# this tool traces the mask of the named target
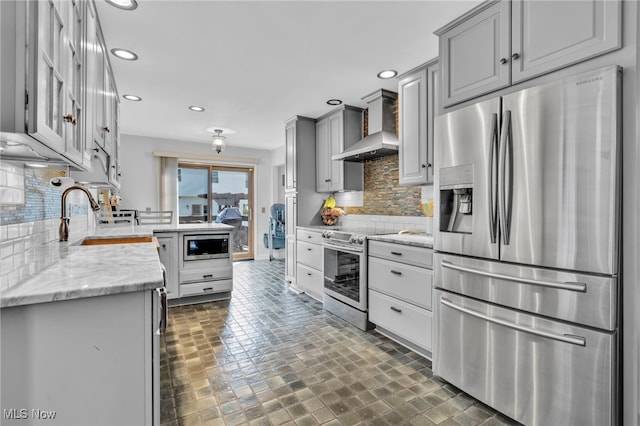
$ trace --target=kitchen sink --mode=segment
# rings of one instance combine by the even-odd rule
[[[119,236],[117,237],[88,237],[81,241],[79,245],[83,246],[98,245],[122,244],[143,243],[155,242],[157,246],[158,244],[156,238],[152,236]]]

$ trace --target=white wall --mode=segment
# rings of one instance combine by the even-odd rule
[[[273,193],[271,184],[273,180],[272,161],[273,156],[271,151],[254,149],[236,148],[229,146],[219,156],[211,149],[209,144],[179,141],[125,134],[121,136],[121,157],[122,173],[120,194],[122,198],[121,208],[144,209],[148,207],[155,209],[159,208],[158,191],[158,178],[159,162],[157,158],[152,155],[154,151],[176,152],[185,153],[185,158],[189,154],[214,155],[226,164],[230,164],[226,159],[237,157],[252,159],[256,162],[254,176],[254,255],[256,259],[263,259],[268,258],[268,252],[262,242],[262,236],[268,229],[269,208],[273,202]],[[284,163],[284,150],[282,150],[282,163]]]

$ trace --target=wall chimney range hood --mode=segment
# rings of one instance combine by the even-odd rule
[[[368,105],[368,127],[369,135],[357,142],[345,148],[344,152],[332,156],[332,160],[341,160],[353,162],[360,162],[398,153],[399,142],[396,133],[396,125],[395,102],[397,97],[397,93],[383,89],[380,89],[362,98]]]

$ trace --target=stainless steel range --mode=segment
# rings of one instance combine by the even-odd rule
[[[362,330],[369,330],[374,326],[368,321],[367,280],[367,246],[366,239],[367,235],[386,233],[369,229],[341,230],[323,231],[324,263],[324,293],[323,298],[324,308],[347,321]]]

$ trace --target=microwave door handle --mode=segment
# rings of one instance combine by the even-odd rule
[[[498,113],[492,114],[491,137],[489,152],[489,165],[488,169],[489,187],[488,191],[489,213],[489,222],[491,243],[495,245],[497,238],[497,230],[498,226],[497,209],[497,166],[498,146]]]
[[[502,125],[500,139],[500,148],[498,174],[498,201],[499,209],[500,229],[504,246],[509,244],[509,230],[508,221],[511,209],[509,207],[509,214],[507,214],[507,176],[507,158],[511,153],[511,149],[507,154],[510,139],[511,123],[511,111],[506,110],[503,115]],[[512,198],[509,195],[509,200]]]
[[[565,334],[562,335],[548,332],[525,326],[498,318],[492,317],[468,308],[457,305],[450,300],[442,296],[440,303],[452,309],[479,319],[515,330],[523,332],[537,336],[583,347],[586,346],[586,340],[584,337]]]

